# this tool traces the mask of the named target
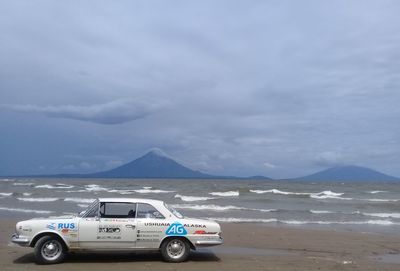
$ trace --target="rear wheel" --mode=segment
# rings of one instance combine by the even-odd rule
[[[163,242],[161,246],[161,252],[164,260],[168,262],[181,262],[186,261],[189,255],[190,251],[190,246],[187,240],[186,240],[182,238],[170,238]]]
[[[63,261],[66,255],[66,248],[63,242],[58,238],[51,236],[47,235],[40,238],[35,245],[34,252],[37,264],[54,264],[59,263]]]

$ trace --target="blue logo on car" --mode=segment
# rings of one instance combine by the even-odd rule
[[[187,231],[186,230],[182,224],[178,222],[174,222],[176,223],[171,224],[169,228],[166,231],[166,235],[173,236],[183,236],[187,235]]]

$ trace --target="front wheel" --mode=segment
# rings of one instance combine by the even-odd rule
[[[161,246],[161,253],[164,260],[168,262],[176,262],[174,263],[186,261],[189,255],[190,251],[190,247],[187,240],[185,240],[181,238],[172,238],[163,242]]]
[[[42,236],[37,242],[35,246],[34,251],[35,256],[37,264],[54,264],[59,263],[63,261],[66,255],[66,248],[64,244],[57,238],[50,236]]]

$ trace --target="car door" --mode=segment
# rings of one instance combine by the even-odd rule
[[[169,227],[170,223],[168,223],[163,215],[153,206],[149,204],[145,203],[138,203],[136,216],[137,218],[137,248],[142,249],[159,249],[160,242],[165,235],[165,230]]]
[[[136,203],[124,202],[101,202],[99,205],[99,212],[97,216],[92,218],[88,217],[81,219],[79,230],[80,230],[80,247],[83,248],[110,249],[116,249],[135,248],[136,246],[137,231],[136,218]]]

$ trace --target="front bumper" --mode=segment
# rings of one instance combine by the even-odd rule
[[[219,240],[196,240],[194,243],[194,244],[196,247],[211,246],[221,245],[223,244],[223,240],[221,239]]]
[[[29,246],[29,239],[27,237],[20,235],[19,235],[16,233],[14,233],[11,237],[11,242],[12,242],[21,246]]]

